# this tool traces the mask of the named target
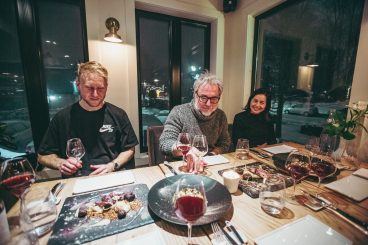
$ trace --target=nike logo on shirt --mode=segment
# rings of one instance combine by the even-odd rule
[[[102,132],[100,133],[108,131],[109,132],[113,132],[113,128],[112,125],[103,125],[99,130],[99,132]]]

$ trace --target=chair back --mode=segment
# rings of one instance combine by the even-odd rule
[[[163,131],[164,127],[163,125],[159,126],[149,126],[147,129],[147,139],[148,151],[149,165],[152,166],[164,162],[165,158],[165,155],[160,151],[159,146],[159,139]]]

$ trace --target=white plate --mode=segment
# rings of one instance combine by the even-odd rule
[[[309,215],[306,216],[288,224],[281,227],[267,234],[255,239],[256,245],[268,245],[283,244],[287,245],[291,244],[304,245],[327,245],[348,245],[353,243],[344,236],[334,230],[330,227],[326,225],[315,218]]]
[[[328,188],[338,192],[350,198],[359,202],[363,200],[368,197],[368,180],[354,175],[351,175],[325,185],[325,187],[329,187]]]
[[[280,145],[271,147],[262,148],[262,150],[264,150],[273,154],[284,153],[288,153],[294,150],[296,150],[296,148],[286,145],[282,144],[284,145]]]
[[[219,164],[229,163],[229,160],[223,156],[221,155],[216,155],[212,156],[207,156],[203,158],[203,161],[209,166]]]

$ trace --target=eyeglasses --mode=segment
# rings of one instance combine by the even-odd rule
[[[220,98],[221,97],[208,97],[203,95],[199,95],[197,91],[196,94],[198,97],[200,102],[205,103],[207,103],[208,100],[210,100],[210,103],[213,104],[217,104],[219,102]]]

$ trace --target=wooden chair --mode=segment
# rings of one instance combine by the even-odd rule
[[[159,144],[159,139],[163,131],[164,127],[163,125],[159,126],[149,126],[147,129],[147,142],[148,150],[149,166],[151,166],[156,165],[160,163],[163,163],[165,159],[165,155],[161,152],[160,153]]]

